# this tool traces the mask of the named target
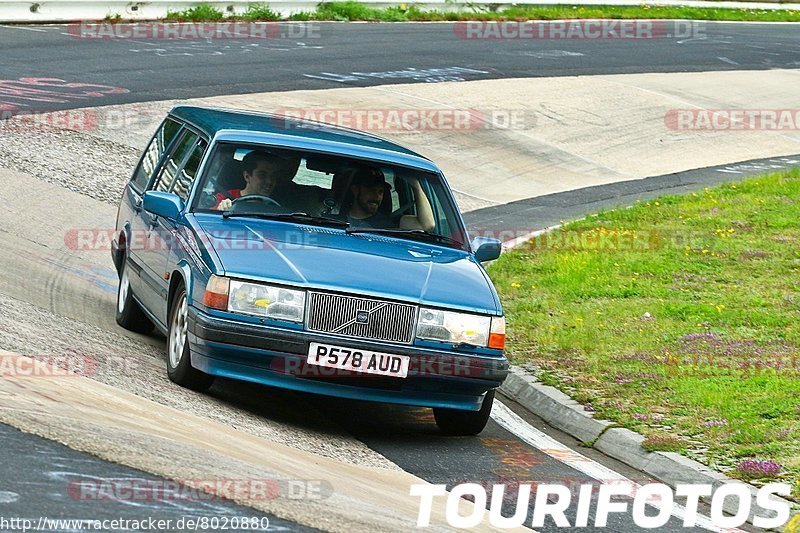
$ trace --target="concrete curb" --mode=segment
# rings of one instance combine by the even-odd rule
[[[515,401],[552,426],[570,435],[603,453],[666,484],[674,489],[679,484],[710,484],[715,491],[726,483],[746,484],[751,494],[750,512],[747,520],[751,525],[756,512],[763,517],[775,516],[774,512],[763,509],[756,501],[757,487],[728,477],[694,460],[673,452],[650,452],[641,447],[644,437],[628,429],[617,427],[610,421],[596,419],[577,402],[554,387],[542,384],[523,369],[512,366],[510,373],[500,389],[501,394]],[[723,508],[726,513],[734,516],[740,507],[736,498],[725,498]],[[772,495],[769,500],[787,503],[793,508],[792,515],[800,514],[796,504]],[[709,504],[710,499],[702,498]]]

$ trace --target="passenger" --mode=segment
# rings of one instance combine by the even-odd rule
[[[288,155],[282,159],[285,161],[284,172],[280,173],[272,197],[283,206],[293,210],[305,211],[308,203],[313,199],[308,196],[310,195],[309,186],[297,184],[294,179],[301,162],[301,157],[293,155]]]
[[[216,193],[217,203],[213,209],[225,211],[230,209],[234,200],[242,196],[253,195],[271,196],[279,184],[291,181],[299,165],[299,158],[286,158],[262,151],[252,151],[243,158],[243,175],[245,183],[245,187],[241,189],[232,189],[224,193]],[[281,203],[276,199],[276,203]]]
[[[381,212],[380,208],[383,203],[388,187],[381,169],[370,167],[361,167],[353,174],[350,193],[351,201],[342,206],[343,212],[339,216],[355,227],[368,227],[386,229],[394,228],[432,230],[435,224],[431,206],[417,178],[405,178],[412,190],[416,207],[416,215],[403,215],[397,224],[388,213]]]

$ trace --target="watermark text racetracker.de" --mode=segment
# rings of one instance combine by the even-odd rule
[[[775,496],[788,496],[792,488],[787,483],[771,483],[759,488],[753,505],[750,485],[738,482],[726,483],[715,489],[711,484],[678,484],[674,489],[662,483],[637,484],[621,483],[583,484],[575,497],[575,490],[563,484],[519,484],[516,494],[506,494],[507,485],[495,484],[488,490],[479,483],[465,483],[456,485],[448,492],[444,484],[417,484],[411,486],[409,495],[419,497],[419,509],[416,524],[418,528],[430,527],[433,510],[442,510],[448,524],[456,528],[472,528],[483,522],[488,511],[490,525],[500,528],[508,528],[526,525],[536,529],[553,523],[560,528],[587,527],[606,528],[611,514],[624,514],[629,516],[637,527],[648,529],[663,527],[675,515],[676,506],[681,505],[682,527],[695,528],[704,518],[699,515],[698,506],[701,498],[711,500],[709,521],[719,528],[737,528],[744,525],[753,510],[753,526],[764,529],[781,527],[787,523],[790,515],[790,503]],[[515,504],[513,515],[505,516],[500,513],[506,497]],[[735,501],[737,511],[732,515],[722,512],[726,500]],[[474,503],[466,513],[462,506],[466,497]],[[575,517],[573,521],[567,518],[567,514]]]
[[[277,109],[271,121],[278,128],[305,130],[319,129],[323,127],[301,121],[310,121],[342,127],[375,132],[430,131],[452,131],[467,132],[485,130],[530,130],[536,126],[536,115],[532,110],[520,109],[428,108],[339,109],[325,108]],[[128,106],[118,109],[84,109],[43,112],[13,109],[0,110],[0,132],[16,133],[48,131],[55,129],[89,132],[104,130],[127,130],[150,126],[156,122],[149,110],[140,106]]]
[[[555,229],[550,231],[539,231],[532,228],[470,228],[469,239],[484,238],[497,239],[504,243],[515,242],[525,243],[526,248],[532,251],[556,251],[563,250],[608,252],[655,251],[669,248],[682,250],[686,252],[708,252],[707,245],[716,239],[728,239],[737,237],[734,229],[721,233],[706,233],[697,231],[679,230],[674,231],[600,227],[586,230]],[[175,231],[128,230],[125,235],[124,249],[133,253],[144,251],[166,252],[178,245],[200,254],[202,248],[256,252],[283,249],[295,250],[315,247],[320,244],[318,235],[301,230],[285,229],[265,230],[257,237],[245,230],[222,230],[196,235],[183,228]],[[64,233],[64,245],[71,250],[83,252],[107,252],[114,249],[114,242],[119,246],[120,231],[114,228],[72,228]]]
[[[97,360],[91,357],[71,354],[34,354],[30,355],[0,354],[0,378],[70,377],[81,376],[92,376],[96,374],[99,364]]]
[[[483,21],[459,22],[454,25],[453,30],[457,38],[469,40],[629,40],[670,39],[686,39],[703,38],[706,33],[705,23],[701,21],[669,20],[620,20],[598,19],[596,20],[533,21]]]
[[[277,499],[321,501],[330,497],[333,493],[333,488],[329,481],[309,479],[235,478],[223,479],[195,479],[173,480],[130,478],[93,478],[72,479],[66,487],[70,499],[98,503],[113,501],[130,502],[154,502],[240,500],[268,501]]]
[[[370,360],[361,350],[339,349],[339,353],[324,353],[322,362],[310,363],[305,359],[289,358],[273,358],[270,367],[272,371],[297,377],[320,379],[334,379],[338,380],[350,378],[356,379],[378,373],[392,376],[396,375],[396,371],[369,371],[368,368],[379,369],[389,365],[384,362],[385,357],[379,354],[372,354]],[[421,356],[410,359],[407,375],[411,377],[427,376],[464,378],[469,377],[482,377],[489,373],[497,373],[505,370],[506,366],[503,361],[488,358],[480,359],[473,357],[454,357]],[[343,368],[337,365],[351,357],[365,357],[360,371],[349,367]]]
[[[99,116],[94,110],[72,110],[47,112],[7,110],[0,112],[0,132],[8,133],[21,132],[41,132],[56,129],[87,132],[99,129],[101,121]]]
[[[181,41],[248,40],[295,39],[317,39],[321,37],[321,25],[309,22],[297,23],[285,23],[262,21],[187,22],[140,22],[120,23],[109,21],[84,21],[67,25],[67,34],[76,39],[157,41],[172,40]]]
[[[707,132],[730,131],[800,131],[800,109],[671,109],[664,115],[664,124],[668,129],[682,131],[703,131]]]
[[[0,133],[22,133],[51,131],[55,129],[82,132],[92,132],[102,130],[129,130],[152,126],[158,123],[153,110],[145,106],[135,105],[128,105],[122,108],[114,109],[77,109],[53,111],[35,111],[24,109],[0,109]]]
[[[315,247],[320,237],[301,230],[275,230],[262,232],[259,239],[249,231],[223,230],[196,235],[182,227],[176,231],[129,230],[125,234],[123,248],[129,252],[166,252],[178,246],[200,254],[203,248],[212,247],[219,250],[255,251],[283,249],[300,249],[306,247]],[[114,250],[114,242],[119,245],[120,231],[114,228],[76,228],[67,230],[64,236],[64,243],[68,249],[83,252],[107,252]]]
[[[402,131],[471,131],[491,129],[526,130],[532,129],[536,123],[536,116],[532,111],[523,109],[426,108],[365,108],[361,109],[305,108],[289,108],[275,110],[277,126],[292,129],[314,129],[316,126],[302,121],[318,122],[357,130],[393,132]]]

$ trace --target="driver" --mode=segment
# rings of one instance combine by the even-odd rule
[[[262,151],[252,151],[243,158],[243,175],[246,185],[241,189],[232,189],[224,193],[216,193],[217,204],[213,208],[224,211],[229,210],[234,200],[242,196],[255,195],[270,196],[279,182],[292,178],[297,169],[299,161],[282,157]]]

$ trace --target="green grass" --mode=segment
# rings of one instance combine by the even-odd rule
[[[195,6],[181,11],[168,11],[166,15],[166,20],[188,21],[193,22],[216,21],[220,21],[225,17],[222,11],[219,10],[208,4],[199,4]]]
[[[636,6],[579,6],[571,5],[517,6],[501,10],[483,7],[468,3],[459,4],[460,10],[449,12],[424,10],[412,3],[386,8],[375,8],[356,1],[321,2],[315,11],[296,13],[287,20],[304,21],[377,21],[390,22],[419,21],[516,20],[543,20],[599,18],[622,19],[682,19],[736,21],[791,21],[800,22],[800,11],[753,9],[729,9],[708,7]],[[200,4],[185,11],[169,11],[165,19],[192,22],[228,20],[280,20],[281,16],[266,3],[253,3],[243,15],[227,17],[223,12],[207,4]]]
[[[257,3],[255,4],[249,4],[246,13],[241,17],[245,20],[252,21],[276,21],[281,19],[281,15],[277,12],[271,9],[267,3]]]
[[[648,448],[678,451],[738,477],[736,466],[744,458],[771,459],[783,465],[778,477],[794,484],[794,498],[800,498],[800,224],[800,171],[795,170],[681,196],[667,196],[629,208],[609,211],[567,225],[499,258],[489,269],[504,303],[509,329],[508,354],[513,363],[531,366],[543,382],[556,386],[593,407],[599,417],[611,420],[648,436]]]

